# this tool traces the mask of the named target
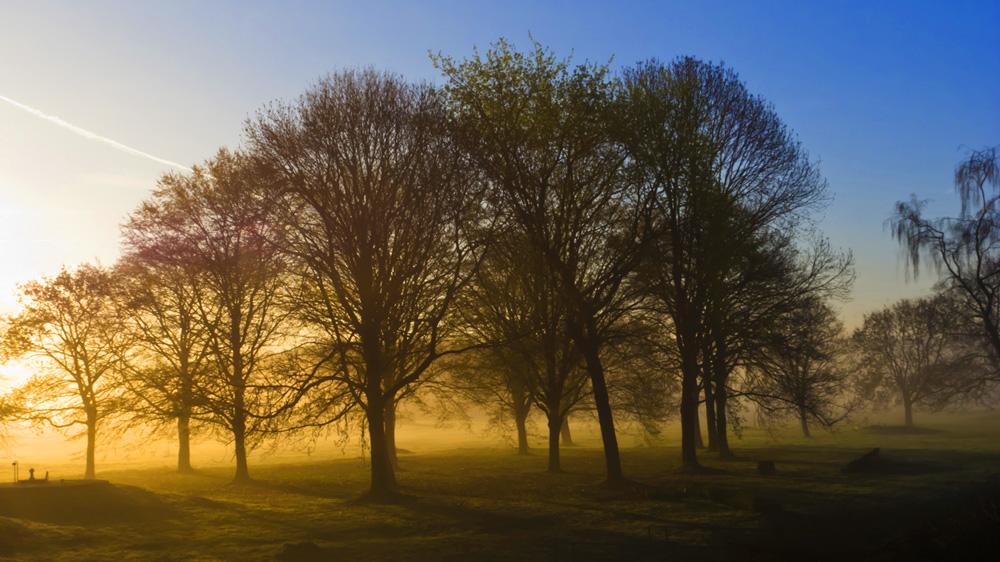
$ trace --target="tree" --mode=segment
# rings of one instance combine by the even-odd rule
[[[508,430],[512,422],[515,431],[518,454],[529,455],[528,422],[533,403],[529,394],[525,375],[526,367],[522,358],[507,346],[490,346],[473,350],[444,364],[441,369],[445,372],[440,389],[452,398],[479,406],[486,412],[490,420],[490,429]]]
[[[85,478],[95,478],[95,452],[99,423],[115,412],[119,396],[116,378],[119,373],[122,357],[131,346],[129,335],[121,330],[112,300],[112,278],[107,270],[99,266],[85,264],[72,271],[63,269],[57,276],[29,282],[19,287],[23,310],[10,320],[4,343],[9,353],[39,359],[42,372],[33,376],[17,390],[18,402],[24,404],[26,417],[33,423],[43,423],[59,429],[81,425],[85,428],[87,444]]]
[[[462,351],[452,345],[456,328],[454,304],[481,260],[483,238],[489,236],[491,220],[479,192],[481,184],[449,133],[449,117],[440,97],[429,85],[407,83],[401,77],[369,69],[343,72],[321,79],[294,104],[266,109],[245,129],[248,142],[256,161],[269,171],[276,202],[273,215],[284,227],[283,249],[294,263],[299,285],[305,287],[299,310],[312,336],[312,367],[305,370],[301,387],[310,391],[312,404],[320,407],[345,399],[364,411],[371,454],[371,486],[368,497],[378,500],[391,499],[396,481],[391,458],[396,447],[388,441],[386,412],[393,412],[398,398],[425,379],[437,358]]]
[[[758,394],[761,368],[770,375],[771,382],[783,379],[784,389],[776,395],[788,398],[790,377],[809,383],[799,388],[810,390],[797,398],[809,415],[828,425],[840,420],[846,415],[833,401],[835,380],[843,377],[839,371],[819,367],[817,354],[810,361],[799,365],[798,375],[793,377],[786,357],[777,362],[783,366],[776,370],[774,360],[782,354],[808,353],[808,346],[796,351],[782,344],[789,330],[794,330],[808,310],[825,306],[828,301],[846,299],[854,279],[852,255],[834,251],[827,240],[815,236],[805,248],[788,232],[770,230],[752,247],[744,247],[744,255],[732,271],[726,293],[711,299],[711,310],[726,310],[725,323],[720,322],[719,312],[709,315],[709,339],[724,349],[728,362],[720,366],[715,349],[709,348],[707,354],[714,371],[705,382],[705,389],[713,388],[718,405],[714,413],[723,412],[715,420],[717,446],[721,457],[735,457],[728,450],[725,419],[726,396],[740,398],[745,396],[759,405],[758,413],[776,413],[782,399]],[[812,319],[836,322],[836,315],[831,311]],[[799,344],[819,334],[813,333]],[[733,381],[733,373],[743,376]],[[713,411],[709,411],[710,430]]]
[[[802,300],[798,306],[781,315],[769,330],[770,337],[748,370],[747,388],[743,392],[757,404],[760,412],[768,416],[779,416],[792,413],[798,418],[804,437],[810,437],[809,425],[810,419],[827,428],[844,419],[853,407],[842,403],[847,390],[848,371],[845,367],[843,325],[829,304],[814,296]]]
[[[894,215],[887,221],[893,236],[900,244],[909,271],[916,277],[920,271],[921,259],[930,258],[930,269],[941,276],[943,286],[954,294],[960,303],[961,325],[971,328],[982,341],[986,360],[994,367],[969,383],[975,385],[1000,381],[1000,166],[998,162],[1000,146],[970,152],[968,158],[956,166],[954,186],[961,203],[959,217],[925,218],[923,213],[927,203],[912,196],[909,202],[897,201]]]
[[[865,315],[863,325],[854,332],[852,339],[859,353],[860,376],[858,384],[863,396],[878,403],[903,404],[905,425],[910,428],[913,424],[912,409],[919,404],[942,404],[954,396],[956,390],[965,386],[959,381],[971,373],[972,362],[963,341],[952,332],[953,319],[947,298],[943,294],[914,300],[905,299],[883,309]]]
[[[739,361],[739,343],[733,339],[738,326],[735,302],[751,302],[756,298],[746,275],[754,267],[763,247],[778,232],[801,233],[804,218],[825,200],[825,184],[805,152],[768,103],[750,93],[732,70],[684,57],[667,66],[654,60],[626,70],[622,78],[626,104],[623,140],[636,173],[655,195],[656,240],[642,271],[645,289],[661,312],[669,316],[674,327],[681,378],[682,459],[685,470],[697,470],[696,438],[699,395],[704,380],[710,383],[716,435],[720,441],[720,456],[729,454],[724,441],[726,422],[726,380]]]
[[[188,297],[194,298],[198,324],[208,344],[208,366],[212,374],[196,385],[197,398],[205,413],[194,415],[218,427],[233,443],[236,464],[235,483],[249,482],[247,452],[260,443],[277,415],[288,410],[288,388],[273,380],[282,346],[293,345],[287,326],[291,311],[286,305],[287,263],[272,241],[274,227],[267,215],[271,206],[265,191],[258,188],[244,155],[222,151],[189,174],[171,173],[162,176],[155,194],[129,217],[129,232],[141,239],[133,241],[150,263],[197,272],[191,280],[198,285]],[[167,332],[176,333],[178,326],[166,326]]]
[[[564,329],[582,354],[590,381],[603,442],[608,482],[615,485],[624,481],[602,355],[609,331],[636,300],[626,281],[633,272],[648,238],[648,200],[625,173],[626,157],[616,139],[615,92],[606,66],[585,64],[571,68],[569,59],[559,61],[552,52],[535,42],[531,52],[521,53],[501,38],[487,53],[459,62],[440,55],[433,60],[448,81],[444,89],[466,147],[493,187],[498,205],[541,259],[565,310]]]
[[[663,322],[665,317],[645,311],[634,311],[621,320],[609,338],[606,363],[614,410],[627,422],[635,423],[646,442],[651,444],[653,439],[661,433],[662,425],[676,414],[676,399],[679,389],[680,378],[676,371],[676,346],[672,331]]]
[[[567,416],[589,393],[589,378],[583,366],[583,357],[577,345],[565,330],[566,313],[563,301],[547,270],[545,260],[524,237],[515,231],[506,233],[491,249],[470,287],[466,323],[474,340],[495,355],[501,355],[507,369],[506,380],[513,395],[522,389],[527,398],[546,414],[549,440],[548,471],[560,472],[560,438]]]
[[[199,306],[207,297],[198,293],[202,288],[198,278],[202,273],[197,264],[167,260],[161,244],[170,239],[169,232],[158,232],[156,221],[145,221],[139,216],[134,216],[123,228],[124,256],[114,270],[119,282],[115,297],[123,322],[122,328],[130,331],[134,344],[122,361],[122,383],[127,392],[126,408],[130,415],[129,428],[139,424],[175,425],[178,444],[178,471],[191,472],[190,444],[192,419],[204,418],[207,414],[200,391],[204,389],[212,372],[210,364],[212,350],[206,321],[216,321],[218,316],[200,314]]]

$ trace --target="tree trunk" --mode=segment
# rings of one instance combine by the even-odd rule
[[[706,416],[706,425],[708,437],[707,451],[716,452],[719,450],[717,426],[716,425],[715,400],[712,384],[710,380],[704,380],[704,387],[705,406]]]
[[[178,442],[178,472],[193,472],[190,460],[190,417],[186,414],[181,414],[177,420]]]
[[[620,456],[603,366],[601,362],[598,349],[594,342],[581,342],[588,372],[590,376],[595,404],[598,416],[606,462],[607,480],[608,485],[619,485],[625,482],[621,466]],[[557,426],[557,433],[561,428]],[[591,326],[590,333],[594,331]]]
[[[97,420],[96,419],[96,412],[87,412],[87,441],[86,458],[85,479],[93,479],[96,477],[95,466],[96,429]]]
[[[518,444],[518,455],[526,455],[530,454],[527,434],[526,423],[529,407],[525,406],[523,407],[515,407],[514,409],[515,423],[517,432]]]
[[[245,428],[245,418],[240,414],[234,422],[233,427],[234,444],[236,464],[236,472],[233,479],[233,484],[244,484],[250,481],[248,469]]]
[[[700,420],[701,422],[700,405],[699,410],[697,415],[694,418],[693,422],[695,426],[694,433],[695,441],[695,445],[696,449],[704,449],[705,445],[701,431]]]
[[[371,482],[367,498],[377,502],[388,501],[393,497],[396,484],[394,469],[389,455],[386,431],[386,411],[393,398],[383,392],[386,370],[391,367],[385,362],[383,345],[378,326],[371,316],[365,316],[362,320],[359,332],[365,375],[364,397],[366,402],[365,407],[368,428],[371,466]],[[371,280],[370,278],[361,282],[361,301],[362,309],[368,310],[374,301]],[[370,256],[364,256],[363,263],[369,261]],[[370,271],[370,261],[363,271]]]
[[[531,408],[531,403],[523,384],[518,383],[519,379],[513,378],[509,386],[512,402],[512,409],[514,417],[517,434],[519,455],[528,455],[530,454],[526,424]]]
[[[568,422],[568,416],[565,416],[563,420],[561,431],[561,443],[563,447],[570,447],[574,446],[570,428]]]
[[[559,443],[561,428],[563,424],[563,420],[559,418],[558,414],[550,413],[548,415],[549,439],[548,472],[561,472]]]
[[[682,380],[680,413],[682,438],[682,469],[686,472],[699,470],[700,466],[696,451],[696,438],[695,433],[698,429],[697,421],[699,396],[698,380],[699,372],[697,362],[688,360],[682,363]]]
[[[727,401],[728,395],[726,386],[729,374],[727,366],[726,340],[722,333],[717,331],[715,337],[714,353],[712,359],[712,378],[713,392],[716,399],[716,406],[715,410],[717,439],[720,460],[735,460],[735,456],[729,448],[728,439]]]
[[[245,397],[247,377],[248,373],[244,371],[244,358],[241,352],[242,346],[241,329],[242,315],[238,306],[231,314],[231,323],[229,331],[232,366],[231,364],[230,385],[233,390],[233,409],[232,430],[234,438],[234,448],[236,463],[236,472],[233,480],[233,484],[244,484],[250,482],[246,444],[246,408]]]
[[[384,419],[386,442],[386,448],[389,461],[394,470],[398,470],[399,468],[395,440],[396,416],[395,409],[396,405],[394,399],[390,398],[387,400],[384,412],[385,420]]]
[[[904,411],[904,422],[906,427],[913,427],[913,417],[912,413],[913,407],[913,403],[908,395],[904,395],[903,399]]]
[[[811,437],[808,424],[808,418],[807,413],[805,408],[800,408],[799,413],[800,420],[803,433],[804,437]]]
[[[716,427],[719,450],[719,458],[726,460],[734,460],[735,456],[729,448],[727,434],[727,416],[726,412],[727,394],[724,384],[718,384],[715,389],[716,407],[715,411],[716,419]]]
[[[369,395],[369,405],[366,412],[368,417],[369,440],[371,460],[371,484],[368,497],[375,500],[384,500],[390,498],[396,485],[393,467],[388,455],[388,447],[385,430],[384,405],[376,403],[373,404]]]
[[[181,345],[178,355],[180,370],[181,389],[179,399],[180,410],[177,421],[178,451],[178,472],[193,472],[190,459],[190,422],[193,400],[194,378],[191,373],[190,358],[190,347]],[[181,316],[183,334],[190,329],[189,318],[185,315]]]
[[[235,376],[237,382],[234,386],[234,407],[232,425],[236,463],[236,472],[234,476],[233,483],[239,484],[248,483],[250,479],[248,469],[246,442],[246,430],[245,389],[242,383],[242,376]],[[241,373],[242,364],[235,364],[234,373]]]

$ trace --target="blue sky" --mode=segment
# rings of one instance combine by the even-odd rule
[[[820,164],[836,198],[820,224],[835,246],[855,251],[859,273],[854,302],[842,306],[850,326],[866,311],[925,290],[930,281],[907,285],[895,244],[882,229],[894,202],[914,194],[937,201],[931,212],[952,213],[957,208],[950,190],[953,170],[965,147],[980,148],[1000,143],[1000,2],[537,2],[372,2],[9,2],[0,7],[0,95],[160,158],[190,165],[211,156],[219,146],[236,146],[243,120],[270,100],[295,98],[321,74],[347,67],[370,65],[399,72],[412,79],[440,80],[427,51],[462,58],[502,37],[526,47],[529,34],[561,55],[622,66],[651,57],[667,60],[684,54],[727,64],[738,72],[751,91],[767,98]],[[111,263],[117,254],[118,222],[147,195],[166,166],[76,135],[11,105],[0,103],[0,302],[7,302],[12,283],[95,258]]]

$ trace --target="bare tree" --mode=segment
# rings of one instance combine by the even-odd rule
[[[200,294],[202,272],[197,263],[178,263],[160,244],[169,243],[171,232],[158,232],[156,221],[145,221],[137,214],[123,228],[124,257],[114,269],[118,281],[115,299],[123,321],[122,329],[130,330],[135,344],[122,359],[122,383],[127,392],[126,409],[130,412],[128,427],[150,423],[165,428],[174,424],[178,443],[178,471],[191,472],[190,444],[192,420],[207,415],[200,391],[212,374],[210,332],[205,322],[219,319],[216,314],[202,315],[198,307],[206,298]]]
[[[779,316],[769,329],[769,338],[758,351],[756,359],[748,368],[748,376],[743,393],[756,403],[760,412],[770,417],[781,417],[791,413],[798,418],[804,437],[810,437],[809,422],[814,421],[827,428],[842,420],[853,410],[853,404],[847,403],[849,371],[845,360],[846,346],[843,336],[843,325],[830,305],[811,295],[794,308]]]
[[[191,414],[218,427],[233,443],[236,464],[235,483],[249,482],[247,452],[260,443],[268,429],[268,424],[286,405],[287,389],[269,379],[283,346],[290,345],[285,328],[291,310],[284,305],[287,264],[271,241],[273,225],[266,216],[271,207],[262,190],[255,188],[255,178],[243,156],[222,150],[191,174],[170,173],[163,176],[152,198],[131,214],[129,224],[133,234],[149,238],[141,242],[145,256],[150,262],[195,270],[197,287],[189,296],[195,300],[198,324],[207,340],[211,376],[198,380],[195,391],[205,413]]]
[[[647,201],[625,173],[625,155],[616,141],[615,94],[606,66],[583,64],[571,69],[569,60],[562,60],[536,42],[529,53],[521,53],[501,38],[487,53],[459,62],[440,55],[433,59],[448,81],[445,87],[449,102],[464,135],[465,145],[494,186],[498,204],[540,257],[565,309],[565,330],[582,354],[591,385],[604,447],[608,482],[615,485],[624,481],[602,355],[609,330],[635,300],[626,281],[634,269],[648,237]]]
[[[24,413],[29,421],[61,429],[81,425],[85,428],[87,444],[85,478],[95,478],[95,452],[99,423],[115,412],[119,393],[115,380],[121,364],[121,358],[131,346],[129,335],[121,330],[111,297],[113,282],[108,271],[101,267],[85,264],[72,271],[63,269],[57,276],[29,282],[19,287],[23,310],[10,320],[4,343],[9,353],[39,359],[42,372],[35,375],[17,390],[17,402],[24,405]]]
[[[648,444],[661,433],[662,425],[677,414],[676,404],[680,380],[677,370],[675,339],[666,318],[662,315],[636,310],[620,321],[609,340],[606,361],[613,406],[623,420],[636,424]]]
[[[546,415],[548,430],[548,471],[560,472],[560,437],[566,418],[589,394],[589,380],[578,345],[566,332],[566,312],[564,302],[548,271],[545,260],[523,236],[511,231],[495,245],[472,285],[468,309],[474,313],[466,322],[479,342],[499,352],[512,355],[510,365],[520,371],[509,376],[514,384],[522,383],[528,398]]]
[[[453,304],[481,260],[481,237],[490,230],[477,179],[448,132],[448,115],[439,96],[429,86],[409,84],[399,77],[370,70],[345,71],[320,80],[293,105],[271,107],[247,124],[246,137],[256,160],[270,171],[277,202],[274,215],[285,226],[284,250],[294,260],[305,296],[301,303],[302,315],[313,336],[312,364],[301,381],[317,406],[346,398],[364,411],[371,453],[372,478],[369,498],[391,499],[396,480],[391,459],[395,447],[386,434],[386,411],[394,406],[400,396],[425,379],[437,358],[459,351],[451,345],[455,328]]]
[[[517,434],[518,452],[522,455],[529,454],[527,419],[534,402],[530,387],[529,372],[532,357],[524,352],[528,347],[517,341],[535,332],[536,324],[531,314],[534,296],[525,291],[526,279],[520,264],[510,262],[511,246],[517,240],[508,234],[504,242],[494,245],[486,255],[459,307],[467,328],[463,337],[479,347],[461,358],[452,360],[448,370],[452,373],[450,386],[490,412],[495,422],[512,417]]]
[[[436,395],[446,393],[452,400],[473,404],[483,409],[489,417],[489,429],[509,430],[511,423],[515,432],[518,454],[529,455],[528,422],[533,405],[528,389],[525,375],[527,367],[522,357],[507,346],[490,345],[474,350],[452,359],[441,366],[445,376],[439,381],[440,387]]]
[[[972,358],[962,340],[952,332],[953,319],[947,298],[942,295],[913,300],[905,299],[883,309],[866,315],[862,326],[854,331],[852,339],[859,353],[859,371],[858,387],[863,396],[878,403],[903,404],[905,426],[913,426],[913,407],[922,404],[942,404],[955,395],[956,390],[964,387],[960,380],[974,372]]]

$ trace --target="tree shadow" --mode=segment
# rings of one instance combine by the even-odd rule
[[[864,428],[864,432],[887,435],[913,435],[946,433],[945,430],[925,427],[912,426],[874,425]]]
[[[326,486],[320,486],[308,487],[289,483],[250,479],[250,481],[240,484],[234,484],[234,486],[241,486],[285,493],[325,499],[342,500],[350,500],[351,494],[343,492],[338,493],[328,489]]]
[[[100,526],[124,523],[140,523],[178,518],[179,511],[159,494],[139,487],[104,483],[100,485],[72,487],[49,486],[10,490],[6,489],[0,500],[0,515],[14,518],[47,523],[87,526]]]

